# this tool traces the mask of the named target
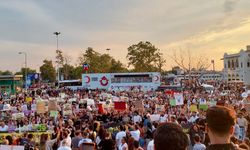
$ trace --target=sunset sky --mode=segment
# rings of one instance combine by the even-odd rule
[[[25,51],[28,55],[28,65],[29,67],[38,69],[44,59],[54,59],[56,47],[56,38],[53,32],[58,31],[62,33],[59,36],[59,48],[72,58],[71,64],[76,64],[78,56],[88,47],[92,47],[100,53],[106,53],[107,48],[111,49],[110,53],[112,56],[126,64],[127,49],[130,45],[138,43],[140,41],[149,41],[161,50],[167,60],[167,65],[163,68],[168,69],[175,65],[169,57],[174,51],[184,50],[190,50],[193,55],[199,55],[206,56],[209,60],[214,59],[216,66],[216,70],[222,70],[222,61],[220,60],[225,52],[229,53],[233,53],[237,52],[241,49],[246,49],[246,45],[250,45],[250,0],[1,0],[0,5],[0,16],[1,20],[0,37],[0,70],[6,70],[17,71],[24,66],[24,57],[18,54],[19,51]]]

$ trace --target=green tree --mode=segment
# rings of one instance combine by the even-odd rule
[[[56,78],[56,71],[51,60],[46,60],[46,58],[43,62],[43,64],[40,68],[41,76],[44,81],[53,82],[55,82]]]
[[[112,73],[123,72],[128,72],[128,69],[126,68],[125,67],[119,60],[117,61],[114,59],[111,60],[111,64],[110,71],[108,72]]]
[[[0,75],[12,75],[13,73],[11,71],[7,70],[5,71],[0,71]]]
[[[162,67],[164,66],[165,62],[165,60],[160,52],[160,50],[154,46],[154,45],[147,41],[145,42],[140,42],[137,44],[128,47],[128,51],[127,58],[129,62],[128,64],[129,66],[133,66],[133,71],[140,72],[147,72],[158,71],[162,71]]]
[[[91,48],[90,47],[79,57],[80,63],[81,65],[85,63],[88,63],[90,67],[89,70],[89,72],[94,73],[100,73],[117,72],[123,72],[127,71],[127,70],[121,62],[114,59],[114,58],[107,54],[101,54],[97,52]]]

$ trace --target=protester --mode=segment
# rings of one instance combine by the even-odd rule
[[[66,88],[57,88],[48,86],[40,89],[35,92],[31,89],[19,93],[14,97],[9,100],[0,99],[1,120],[0,121],[0,132],[4,132],[5,136],[0,140],[0,143],[7,144],[27,146],[27,143],[31,143],[30,146],[34,148],[39,147],[39,149],[56,150],[59,148],[68,148],[77,149],[83,143],[90,143],[96,146],[97,149],[136,149],[153,150],[155,149],[157,137],[162,136],[162,140],[166,138],[164,144],[168,144],[171,150],[171,144],[175,143],[175,149],[181,149],[188,145],[190,150],[200,146],[204,149],[203,143],[209,149],[223,145],[230,146],[230,142],[234,142],[233,147],[248,144],[249,120],[248,110],[240,95],[244,90],[242,86],[236,86],[219,82],[213,93],[208,93],[202,89],[192,87],[188,88],[184,86],[183,91],[172,91],[168,93],[165,91],[144,91],[139,89],[123,90],[116,91],[110,90],[89,90],[83,89],[73,90]],[[162,128],[162,124],[166,124],[173,123],[173,131],[166,133],[169,137],[168,139],[162,135],[165,131],[155,132]],[[233,109],[237,112],[238,118],[234,120],[237,123],[231,123],[231,119],[226,114],[228,108]],[[210,110],[215,107],[217,112],[217,105],[225,105],[222,112],[216,113]],[[177,104],[175,97],[176,92],[181,99],[181,103]],[[224,89],[229,89],[229,94],[223,95]],[[56,101],[55,107],[51,107],[51,101]],[[171,138],[175,138],[173,142],[168,142]],[[39,110],[41,101],[44,105]],[[153,138],[154,131],[158,136]],[[174,136],[174,130],[179,137]],[[119,102],[118,108],[115,100]],[[201,101],[205,107],[200,106]],[[179,139],[183,143],[178,144]],[[230,129],[235,127],[235,131]],[[222,137],[227,140],[222,141]],[[189,139],[188,143],[186,135]],[[137,104],[139,100],[141,103]],[[234,135],[234,138],[230,136]]]
[[[164,149],[173,150],[186,150],[189,144],[187,135],[183,132],[181,127],[174,123],[167,123],[159,126],[156,131],[154,139],[155,150],[166,150]]]
[[[206,115],[207,123],[207,130],[211,143],[212,144],[207,147],[207,150],[215,150],[219,149],[232,150],[236,149],[236,146],[231,143],[230,142],[230,138],[233,134],[234,130],[234,126],[236,122],[236,115],[235,111],[226,107],[222,106],[214,106],[209,108]]]

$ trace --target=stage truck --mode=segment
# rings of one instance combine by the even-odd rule
[[[139,73],[100,73],[82,74],[82,84],[83,88],[90,89],[98,89],[113,90],[117,91],[118,90],[128,90],[134,88],[143,90],[147,91],[152,90],[156,90],[161,84],[161,78],[160,73],[156,72],[143,72]]]

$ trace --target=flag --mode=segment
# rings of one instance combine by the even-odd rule
[[[176,93],[174,94],[176,105],[183,105],[184,104],[184,100],[183,95],[182,93]]]
[[[89,71],[89,66],[86,62],[84,65],[83,63],[83,70],[87,71],[88,69]]]

